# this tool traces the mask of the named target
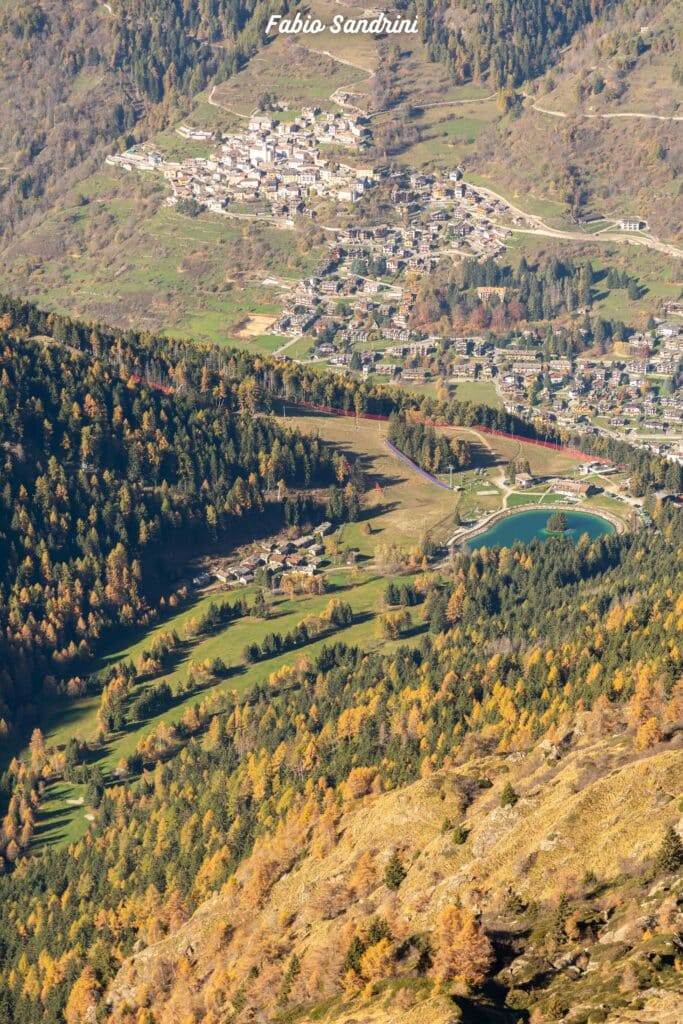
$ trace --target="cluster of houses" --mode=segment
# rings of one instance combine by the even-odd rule
[[[495,213],[509,213],[509,208],[501,201],[488,199],[483,192],[460,181],[460,171],[454,171],[443,177],[423,174],[398,174],[390,195],[404,218],[402,223],[352,227],[338,232],[325,258],[313,276],[301,282],[290,295],[280,317],[273,327],[273,333],[294,337],[309,333],[315,337],[325,334],[330,327],[338,335],[333,346],[323,341],[314,354],[340,367],[351,364],[350,348],[368,341],[368,321],[380,329],[386,341],[413,343],[425,340],[409,327],[416,294],[389,280],[408,272],[419,275],[431,272],[444,256],[463,254],[483,259],[501,254],[509,230],[493,225],[487,218]]]
[[[628,342],[618,344],[610,357],[593,357],[543,356],[541,343],[501,346],[477,337],[432,340],[439,353],[456,353],[449,367],[452,380],[493,380],[509,411],[523,414],[545,412],[562,425],[590,429],[595,419],[603,418],[607,427],[678,433],[683,432],[683,395],[675,385],[683,363],[683,322],[664,321],[649,331],[633,335]],[[533,410],[529,409],[532,390]],[[533,333],[523,332],[528,339]]]
[[[303,213],[310,198],[317,197],[352,203],[357,202],[377,179],[378,173],[373,167],[356,167],[324,155],[322,147],[336,145],[363,151],[371,139],[370,130],[361,116],[344,113],[321,113],[316,109],[304,109],[301,115],[290,121],[279,121],[266,114],[252,116],[245,132],[223,137],[217,150],[206,157],[193,157],[180,162],[166,161],[160,153],[144,147],[106,158],[107,162],[132,170],[157,170],[163,173],[171,188],[167,202],[172,206],[183,200],[192,200],[214,213],[223,213],[232,206],[251,206],[268,212],[286,225],[298,213]],[[209,142],[214,133],[184,125],[178,130],[185,138]]]
[[[525,219],[515,214],[504,200],[491,196],[486,192],[462,181],[462,171],[458,168],[444,175],[433,173],[414,173],[402,176],[392,190],[391,199],[402,219],[407,222],[427,210],[431,211],[430,219],[434,232],[433,242],[440,236],[445,236],[451,251],[484,259],[492,258],[504,251],[504,240],[512,236],[510,230],[495,223],[492,218],[503,218],[514,224],[526,224]]]
[[[664,444],[645,438],[642,443],[667,455],[683,436],[683,394],[674,388],[683,360],[683,303],[669,302],[666,312],[669,318],[617,345],[611,358],[542,357],[541,341],[525,331],[520,346],[502,347],[480,337],[429,337],[414,328],[415,278],[430,273],[445,256],[491,259],[503,252],[512,225],[526,222],[503,201],[463,181],[460,169],[442,173],[397,172],[389,176],[387,168],[353,166],[333,158],[328,147],[335,145],[363,150],[372,138],[362,113],[325,113],[307,108],[295,119],[280,121],[266,113],[251,117],[245,132],[222,138],[215,154],[172,164],[150,147],[136,147],[107,161],[130,170],[163,171],[171,186],[170,204],[190,199],[217,213],[259,208],[291,227],[296,214],[313,211],[314,199],[353,203],[384,178],[397,216],[396,222],[339,229],[317,270],[291,290],[271,333],[294,338],[310,336],[313,358],[366,378],[373,373],[395,383],[419,383],[447,374],[451,381],[492,380],[507,409],[524,417],[546,416],[550,422],[584,432],[600,429],[638,441],[638,433],[660,434]],[[178,130],[185,138],[208,142],[216,137],[209,131],[184,125]],[[505,300],[504,288],[484,287],[477,289],[481,301]],[[251,566],[243,565],[238,579],[248,579]]]
[[[292,540],[286,537],[278,538],[241,558],[238,562],[213,565],[210,569],[196,576],[192,581],[194,587],[202,587],[216,581],[223,584],[245,586],[254,582],[257,571],[263,567],[267,572],[271,587],[276,588],[289,573],[301,576],[315,576],[319,571],[324,555],[323,538],[333,532],[333,525],[328,520],[318,525],[313,532]]]

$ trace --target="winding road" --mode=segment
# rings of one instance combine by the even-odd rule
[[[223,110],[241,119],[249,120],[252,115],[241,113],[221,103],[214,99],[214,94],[217,86],[215,83],[212,87],[210,92],[207,97],[207,101],[210,105]]]
[[[676,258],[683,259],[683,249],[661,241],[646,233],[626,234],[614,231],[602,231],[595,235],[589,233],[556,229],[548,226],[542,219],[515,206],[505,197],[485,187],[477,185],[478,190],[505,203],[513,213],[535,226],[530,228],[511,227],[512,232],[583,242],[599,242],[603,241],[632,244],[651,249]],[[650,118],[662,121],[683,121],[683,116],[675,116],[667,117],[663,115],[632,113],[615,113],[613,114],[582,114],[581,116],[594,119],[618,117]],[[376,75],[375,71],[347,59],[339,57],[328,50],[321,51],[310,47],[306,47],[310,52],[321,53],[340,63],[368,73],[368,77],[365,82],[371,81]],[[490,96],[456,101],[437,101],[433,103],[424,104],[424,108],[440,106],[455,106],[481,103],[495,98],[495,93]],[[352,96],[351,86],[337,88],[330,96],[330,100],[343,107],[353,107],[353,105],[341,99],[338,94],[345,91]],[[570,115],[560,111],[554,111],[538,106],[532,96],[524,93],[525,98],[531,99],[533,109],[551,116],[566,118]],[[374,117],[387,111],[375,111],[366,116]],[[497,226],[505,229],[505,224]]]
[[[661,241],[644,232],[625,233],[614,231],[602,231],[597,234],[551,228],[539,217],[529,213],[512,204],[509,199],[489,188],[476,184],[476,189],[486,195],[502,202],[515,214],[535,226],[527,228],[497,224],[497,227],[518,233],[584,242],[598,242],[605,241],[631,244],[646,247],[683,260],[683,249]]]
[[[602,119],[606,120],[617,119],[639,119],[663,121],[683,122],[683,115],[661,115],[652,113],[634,112],[589,113],[578,110],[571,114],[561,111],[540,106],[530,94],[523,93],[524,97],[532,100],[531,107],[536,112],[557,118],[564,119],[574,116],[589,119]]]
[[[504,203],[513,214],[523,219],[530,227],[522,227],[499,224],[494,225],[504,230],[510,230],[516,234],[526,234],[584,243],[591,242],[609,242],[624,243],[648,248],[679,259],[683,259],[683,249],[660,240],[645,232],[627,234],[609,229],[593,234],[585,232],[557,229],[549,226],[539,217],[512,204],[508,198],[487,187],[476,185],[477,190]],[[340,107],[358,111],[361,110],[342,95],[354,96],[354,87],[371,81],[377,76],[375,70],[326,50],[300,45],[310,53],[326,56],[332,60],[365,73],[368,77],[345,86],[339,86],[330,94],[329,99]],[[591,114],[578,111],[577,116],[592,119],[632,118],[682,122],[683,116],[673,115],[669,116],[634,112],[616,112],[612,114]],[[494,93],[490,96],[452,101],[444,100],[423,104],[424,108],[461,106],[486,102],[496,97]],[[548,116],[564,119],[574,115],[540,106],[531,94],[522,93],[525,99],[530,100],[532,109]],[[209,104],[224,110],[241,119],[247,120],[252,116],[234,110],[215,99],[216,84],[207,96]],[[371,118],[388,111],[378,110],[365,115]]]

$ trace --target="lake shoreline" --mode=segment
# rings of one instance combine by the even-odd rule
[[[524,516],[530,513],[543,513],[545,520],[554,512],[563,512],[569,516],[576,514],[602,520],[611,526],[614,532],[620,533],[626,531],[626,526],[623,521],[613,514],[607,511],[594,512],[579,508],[568,508],[559,504],[540,505],[536,504],[523,505],[512,509],[500,509],[493,513],[475,526],[455,534],[449,542],[449,547],[456,547],[461,548],[495,527],[500,523],[516,516]],[[568,529],[564,534],[570,534],[572,529]],[[613,532],[608,530],[607,534]]]

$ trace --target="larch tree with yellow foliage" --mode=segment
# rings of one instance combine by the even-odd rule
[[[471,910],[448,904],[442,908],[436,920],[435,937],[436,952],[433,963],[432,973],[435,981],[440,985],[459,978],[471,985],[478,986],[486,979],[495,961],[493,946]]]

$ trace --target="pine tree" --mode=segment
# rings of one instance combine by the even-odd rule
[[[396,851],[394,851],[391,856],[388,862],[385,870],[384,879],[385,883],[390,890],[397,891],[406,876],[406,871]]]
[[[351,941],[344,957],[343,966],[345,972],[350,970],[358,974],[360,973],[360,967],[361,959],[365,950],[365,945],[359,936],[355,935]]]
[[[466,842],[467,838],[467,832],[465,828],[459,823],[453,830],[453,842],[457,845],[462,845]]]
[[[670,873],[675,871],[683,865],[683,843],[680,836],[671,825],[666,830],[660,847],[656,855],[654,867],[657,873]]]

